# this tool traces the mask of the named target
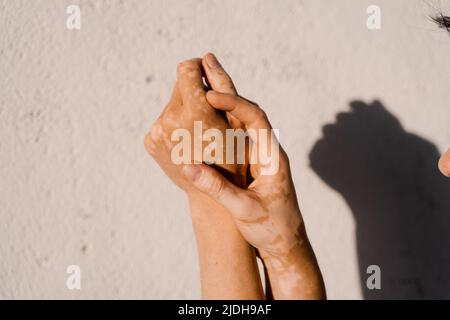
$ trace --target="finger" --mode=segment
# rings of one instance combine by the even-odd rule
[[[205,71],[206,76],[210,85],[212,89],[219,92],[237,95],[235,87],[231,78],[224,69],[220,63],[217,59],[214,54],[208,52],[202,60],[202,64]]]
[[[250,163],[257,164],[253,167],[255,171],[252,172],[252,176],[255,177],[262,175],[275,175],[280,167],[280,165],[284,166],[288,165],[287,161],[281,156],[279,152],[280,148],[278,140],[270,124],[264,111],[255,104],[241,97],[227,94],[218,93],[214,91],[209,91],[206,96],[209,103],[213,107],[230,113],[243,123],[249,137],[253,143],[251,150]]]
[[[205,96],[205,90],[203,80],[203,76],[201,68],[201,59],[197,58],[178,63],[177,72],[178,77],[177,82],[180,93],[184,104],[190,104],[204,100]]]
[[[212,89],[218,92],[231,94],[236,95],[238,94],[231,78],[222,66],[214,54],[208,52],[202,60],[203,69],[204,69],[207,81],[211,89]],[[228,113],[227,114],[227,118],[232,128],[242,128],[243,126],[241,122],[235,117]]]
[[[265,129],[270,130],[271,126],[263,110],[256,105],[238,96],[228,94],[220,93],[213,91],[209,91],[206,96],[208,102],[215,108],[228,112],[235,117],[245,125],[246,129]]]
[[[193,164],[191,165],[185,165],[182,170],[182,172],[187,181],[193,184],[197,189],[213,198],[231,212],[233,212],[239,208],[240,204],[240,198],[239,194],[246,191],[237,187],[230,182],[216,170],[204,164]]]
[[[440,170],[445,176],[450,177],[450,148],[441,158],[439,162],[439,168]]]

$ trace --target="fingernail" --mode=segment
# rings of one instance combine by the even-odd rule
[[[206,56],[206,61],[207,65],[211,68],[217,68],[221,67],[221,65],[217,59],[212,53],[208,53]]]
[[[183,173],[186,178],[191,181],[194,182],[200,177],[201,173],[201,169],[198,165],[194,165],[190,164],[192,165],[185,165],[182,170]]]

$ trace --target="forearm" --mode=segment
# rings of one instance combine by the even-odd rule
[[[197,243],[201,273],[202,295],[204,299],[264,299],[264,294],[256,260],[255,251],[244,239],[236,227],[232,218],[227,211],[210,198],[201,193],[190,193],[189,198],[190,206]]]
[[[264,254],[262,256],[270,284],[274,300],[317,299],[326,299],[326,293],[321,273],[314,253],[308,240],[306,239],[301,241],[285,254],[275,256]]]

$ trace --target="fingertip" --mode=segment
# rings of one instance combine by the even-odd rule
[[[211,57],[209,56],[213,56],[215,55],[211,52],[207,52],[203,57],[203,61],[205,62]]]
[[[213,53],[209,52],[204,56],[203,62],[204,61],[206,65],[206,66],[212,69],[218,68],[222,68],[222,67],[216,56]]]

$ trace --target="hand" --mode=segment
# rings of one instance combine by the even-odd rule
[[[252,245],[257,248],[268,271],[268,279],[273,293],[273,297],[277,299],[322,299],[326,297],[324,285],[316,259],[308,239],[300,212],[295,191],[291,177],[287,155],[280,147],[279,154],[275,152],[279,146],[275,136],[271,132],[271,126],[265,114],[257,105],[237,96],[209,91],[207,95],[207,101],[215,108],[228,112],[242,123],[248,132],[258,132],[259,134],[251,134],[252,146],[251,154],[259,156],[270,151],[271,155],[269,162],[263,164],[260,157],[251,158],[250,169],[254,181],[245,189],[235,186],[213,168],[203,164],[195,165],[187,165],[182,169],[186,179],[202,192],[214,199],[229,211],[243,237]],[[263,172],[269,167],[279,169],[267,175]],[[266,133],[266,138],[260,135]]]
[[[207,77],[206,81],[215,89],[221,92],[236,94],[233,83],[230,78],[220,65],[213,55],[209,54],[203,59],[194,59],[185,61],[179,64],[177,70],[178,78],[171,98],[161,115],[152,126],[145,139],[145,145],[148,152],[158,163],[168,176],[180,187],[189,193],[193,190],[186,182],[180,173],[180,166],[175,164],[171,158],[171,152],[175,144],[170,137],[177,128],[183,128],[189,130],[193,138],[194,121],[201,121],[203,129],[215,128],[225,133],[226,128],[242,126],[239,122],[231,116],[227,119],[223,112],[219,112],[210,106],[206,100],[206,89],[203,82],[202,65]],[[247,165],[229,164],[216,164],[231,181],[239,185],[245,185]],[[190,160],[195,163],[194,154]],[[202,150],[207,146],[203,143]],[[224,160],[227,154],[223,154]]]
[[[297,246],[302,246],[306,240],[306,236],[290,172],[288,159],[286,153],[280,148],[279,158],[271,157],[271,163],[266,163],[264,167],[261,162],[250,165],[251,172],[254,179],[247,189],[242,189],[232,184],[213,168],[206,165],[186,165],[183,170],[186,177],[200,190],[208,194],[225,207],[232,214],[239,229],[247,241],[252,245],[257,248],[262,256],[284,256]],[[258,137],[252,139],[255,154],[259,154],[260,150],[275,152],[274,147],[280,147],[275,137],[271,132],[271,127],[265,114],[258,106],[238,96],[209,91],[207,95],[208,102],[215,108],[229,113],[244,124],[246,131],[254,130],[260,133],[259,129],[265,129],[263,133],[268,135],[265,139]],[[278,170],[272,174],[266,175],[260,174],[263,169],[273,165],[274,161],[278,162]]]
[[[450,177],[450,148],[441,158],[439,162],[439,168],[440,170],[445,176]]]

